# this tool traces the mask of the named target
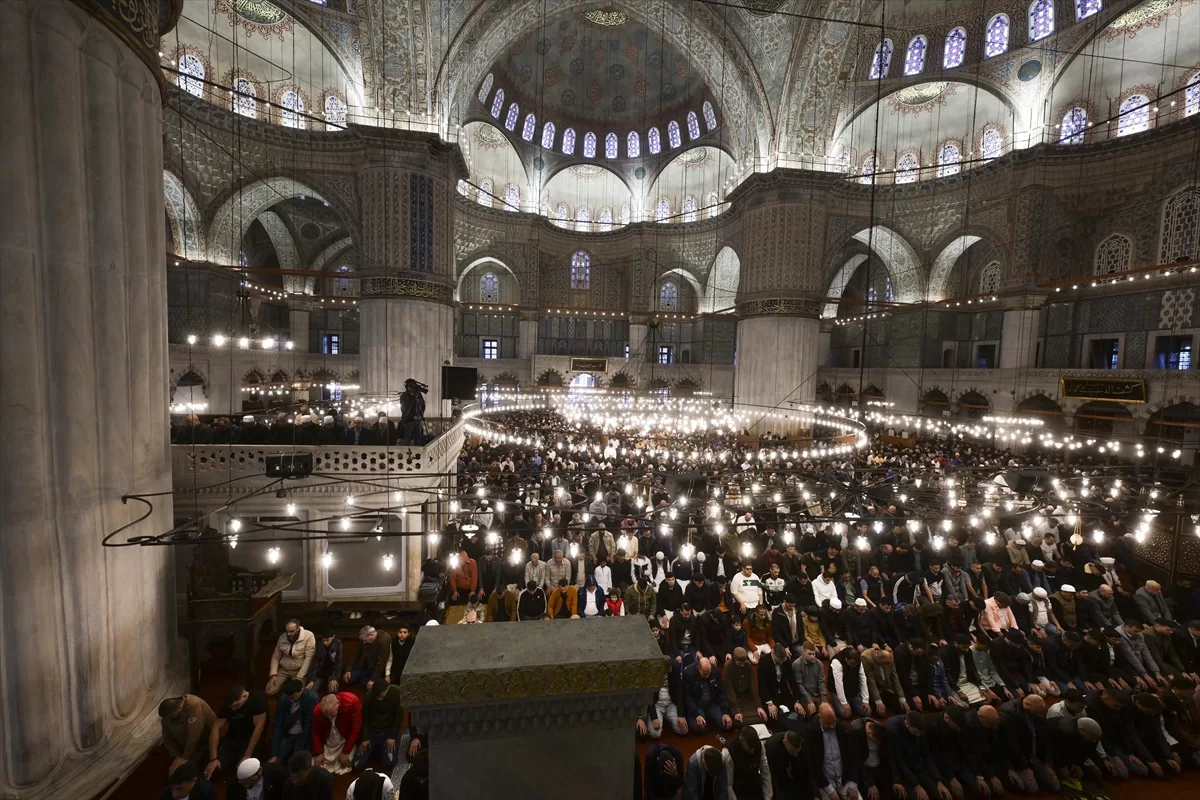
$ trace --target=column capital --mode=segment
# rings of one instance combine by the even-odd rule
[[[406,298],[453,304],[453,286],[433,275],[425,273],[399,272],[393,274],[365,277],[360,279],[360,299],[364,301],[379,298]]]
[[[158,55],[161,36],[173,29],[181,14],[184,0],[72,0],[75,4],[103,24],[141,58],[151,70],[162,88],[166,81]]]
[[[1044,306],[1050,295],[1046,292],[1035,291],[1000,297],[1001,308],[1005,311],[1039,310]]]
[[[819,319],[823,303],[810,297],[761,297],[740,302],[736,306],[738,318],[742,318],[756,316],[798,316]]]

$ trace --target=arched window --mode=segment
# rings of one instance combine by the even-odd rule
[[[982,157],[985,159],[993,159],[999,157],[1003,151],[1003,136],[999,129],[994,127],[989,127],[985,129],[981,138],[981,145]]]
[[[844,174],[848,174],[850,168],[851,158],[851,154],[849,148],[843,148],[843,149],[836,159],[835,166],[836,171]]]
[[[709,218],[715,217],[719,211],[719,202],[717,193],[714,191],[709,194],[706,203]]]
[[[698,118],[694,111],[689,111],[686,118],[689,139],[693,141],[697,140],[701,134]]]
[[[1185,89],[1185,116],[1190,116],[1200,112],[1200,72],[1197,72],[1190,80]]]
[[[910,151],[902,154],[897,162],[895,179],[895,183],[900,184],[905,184],[914,183],[917,179],[919,175],[919,158],[917,154]]]
[[[717,120],[715,114],[714,108],[711,102],[706,100],[702,105],[702,111],[704,116],[707,129],[710,132],[714,130],[717,126]]]
[[[500,302],[500,286],[498,277],[495,273],[487,272],[480,277],[480,301],[486,303],[496,303]]]
[[[949,141],[942,144],[938,153],[938,177],[944,177],[956,174],[960,172],[961,151],[959,145],[955,142]]]
[[[956,27],[946,36],[943,58],[943,67],[948,69],[961,66],[965,58],[966,32],[963,27]]]
[[[547,149],[553,149],[555,136],[555,125],[551,122],[546,122],[544,125],[541,140],[541,147]]]
[[[610,132],[605,138],[605,157],[608,159],[616,159],[618,156],[618,136],[614,133]]]
[[[1002,269],[999,261],[993,261],[986,265],[982,270],[980,274],[980,293],[988,293],[995,292],[999,289],[1002,273]]]
[[[891,277],[887,276],[885,280],[885,302],[891,303],[895,301],[894,289]]]
[[[575,216],[576,226],[576,230],[585,232],[590,230],[590,213],[588,207],[581,206],[577,208]]]
[[[571,288],[577,290],[586,290],[590,288],[590,258],[586,252],[578,251],[572,256],[570,277],[571,283]]]
[[[280,97],[280,104],[283,108],[281,115],[281,122],[284,127],[303,129],[307,127],[306,120],[302,115],[305,109],[303,101],[299,93],[293,90],[287,90]]]
[[[257,112],[256,91],[253,83],[245,78],[239,78],[234,81],[234,91],[232,97],[232,110],[237,114],[251,118],[256,118]]]
[[[480,103],[485,103],[491,91],[493,84],[494,77],[492,73],[488,73],[482,83],[478,91],[477,96]]]
[[[678,287],[673,281],[667,281],[661,285],[659,293],[659,309],[665,311],[678,311]]]
[[[177,82],[179,87],[188,93],[198,97],[204,97],[204,90],[205,66],[198,56],[190,54],[184,54],[179,58]]]
[[[998,14],[992,18],[987,27],[985,41],[985,57],[990,58],[1003,54],[1008,51],[1010,28],[1010,20],[1006,14]]]
[[[536,116],[532,113],[528,113],[524,119],[521,135],[522,139],[526,141],[532,141],[535,132],[536,124]]]
[[[670,121],[667,128],[669,146],[673,149],[681,146],[681,139],[680,128],[677,122]]]
[[[1132,94],[1122,101],[1119,108],[1118,125],[1118,137],[1147,130],[1149,126],[1150,116],[1150,100],[1143,94]]]
[[[562,152],[566,155],[573,155],[575,148],[575,138],[576,138],[574,129],[569,127],[564,131],[562,145]]]
[[[477,200],[478,204],[491,208],[493,205],[493,191],[494,185],[491,178],[484,178],[479,185]]]
[[[686,223],[693,222],[697,219],[695,196],[689,195],[684,198],[683,205],[682,221]]]
[[[514,131],[519,115],[519,103],[513,102],[509,107],[504,123],[505,128],[510,131]]]
[[[338,96],[331,93],[325,97],[325,115],[327,130],[342,130],[346,122],[346,114],[347,110],[346,105]]]
[[[1055,12],[1053,0],[1033,0],[1028,11],[1030,41],[1038,41],[1052,34],[1055,28]]]
[[[566,205],[561,202],[556,209],[555,218],[556,220],[565,224],[570,216]]]
[[[655,215],[656,222],[666,222],[670,214],[670,204],[668,198],[662,197],[657,201]]]
[[[347,277],[340,277],[335,280],[335,294],[346,296],[351,295],[351,279]],[[342,265],[336,270],[339,275],[347,275],[352,271],[350,266],[346,265]]]
[[[1180,259],[1191,259],[1196,257],[1198,241],[1200,237],[1200,189],[1189,188],[1170,197],[1164,204],[1163,223],[1161,235],[1160,263],[1170,263]]]
[[[520,205],[520,194],[518,186],[514,184],[508,184],[505,189],[505,209],[514,212],[519,211]]]
[[[630,131],[627,136],[627,153],[629,158],[636,158],[640,157],[640,135],[635,131]]]
[[[1087,111],[1081,107],[1074,107],[1065,114],[1061,124],[1059,142],[1065,144],[1077,144],[1083,142],[1087,125]]]
[[[467,181],[463,179],[459,179],[456,187],[459,194],[463,196],[467,196],[468,192],[468,185]]]
[[[1106,275],[1128,271],[1132,264],[1132,240],[1125,235],[1114,233],[1102,241],[1096,252],[1094,267],[1094,275]]]
[[[490,111],[491,115],[494,118],[498,119],[504,104],[504,92],[503,88],[499,88],[496,93]]]
[[[661,151],[661,136],[658,127],[653,127],[649,129],[648,136],[648,140],[649,152],[652,154],[659,154]]]
[[[869,154],[864,159],[861,166],[860,173],[859,182],[865,184],[870,184],[874,182],[877,165],[877,159],[875,154]]]
[[[612,230],[613,226],[613,213],[611,208],[607,207],[601,209],[598,228],[602,232],[608,232]]]
[[[1077,16],[1077,20],[1082,20],[1095,14],[1102,10],[1102,0],[1075,0]]]
[[[584,136],[583,155],[586,158],[594,158],[596,154],[596,149],[597,139],[594,133],[589,132]]]
[[[627,204],[623,204],[620,213],[620,225],[629,225],[631,220],[631,215],[630,206]]]
[[[869,74],[869,79],[879,79],[887,76],[890,65],[890,61],[893,51],[893,44],[890,39],[884,39],[875,50]]]
[[[904,72],[906,76],[918,75],[923,71],[927,47],[927,41],[926,37],[922,35],[918,35],[911,40],[908,46],[906,53]]]
[[[868,304],[874,304],[877,300],[877,291],[874,285],[868,287],[866,297]]]

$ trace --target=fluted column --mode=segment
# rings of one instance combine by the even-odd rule
[[[404,139],[379,139],[358,181],[362,212],[361,252],[365,266],[360,284],[360,368],[364,392],[371,395],[394,395],[403,391],[404,381],[411,377],[429,385],[426,416],[438,416],[441,400],[441,365],[453,362],[453,284],[452,189],[458,173],[452,156],[407,133]]]
[[[161,96],[154,74],[125,41],[72,3],[0,0],[0,82],[12,112],[0,116],[0,332],[0,446],[6,461],[0,472],[0,789],[0,797],[88,797],[137,763],[157,733],[156,703],[176,688],[182,665],[176,662],[173,570],[166,548],[102,548],[104,534],[137,518],[144,508],[120,503],[122,494],[171,490],[168,444]],[[170,495],[158,498],[149,518],[125,532],[128,536],[161,532],[173,525]]]
[[[297,296],[292,296],[288,298],[289,318],[289,338],[296,352],[305,353],[309,352],[310,313],[312,304],[310,300]]]

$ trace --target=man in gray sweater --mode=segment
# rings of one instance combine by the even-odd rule
[[[827,694],[825,671],[825,663],[817,657],[816,647],[810,641],[803,641],[801,656],[793,660],[792,667],[798,691],[798,700],[802,704],[807,717],[812,717],[817,711],[820,704],[826,702]]]

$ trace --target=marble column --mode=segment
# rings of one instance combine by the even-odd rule
[[[1040,328],[1041,307],[1045,298],[1041,296],[1023,296],[1006,303],[1004,314],[999,357],[999,365],[1001,369],[1031,369],[1036,366],[1037,344]]]
[[[820,320],[807,316],[762,315],[742,317],[737,324],[737,359],[734,402],[779,409],[785,412],[789,407],[785,401],[813,402],[815,396],[820,330]],[[766,429],[778,430],[779,424],[764,423]]]
[[[293,344],[295,352],[304,353],[309,352],[309,328],[311,305],[311,301],[306,298],[294,297],[289,297],[288,301],[289,313],[289,339]]]
[[[121,495],[171,490],[167,421],[166,295],[161,93],[155,75],[125,41],[73,3],[0,0],[0,77],[11,112],[0,116],[0,312],[0,445],[8,466],[0,471],[0,737],[0,797],[89,797],[133,768],[157,736],[157,703],[183,683],[177,645],[173,572],[166,547],[102,548],[104,534],[139,518],[145,507],[121,502]],[[152,513],[121,536],[155,534],[173,525],[170,494],[155,498]]]
[[[639,366],[647,362],[647,355],[644,351],[648,335],[649,326],[643,319],[635,322],[631,321],[629,325],[629,357],[632,363],[630,367],[631,371],[638,371]]]

